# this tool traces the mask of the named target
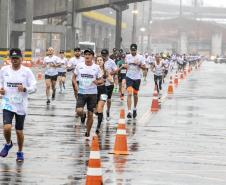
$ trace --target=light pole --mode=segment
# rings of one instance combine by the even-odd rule
[[[137,7],[137,3],[134,3],[134,7],[132,12],[133,16],[133,20],[132,35],[132,40],[131,38],[132,42],[132,43],[136,43],[137,41],[136,34],[137,30],[136,32],[137,22],[137,16],[138,12]]]
[[[141,27],[140,29],[141,33],[141,49],[142,55],[144,52],[144,33],[146,30],[146,28],[145,27]]]
[[[147,44],[147,51],[149,52],[151,49],[151,31],[152,17],[152,0],[149,0],[149,13],[147,26],[147,30],[148,34],[147,32],[148,37]]]
[[[145,19],[145,4],[144,3],[146,2],[143,2],[142,11],[142,27],[140,28],[141,34],[141,51],[143,54],[144,50],[144,33],[146,30],[145,26],[144,28],[145,23],[144,19],[145,21],[144,17]]]
[[[182,17],[182,0],[180,0],[180,17]]]

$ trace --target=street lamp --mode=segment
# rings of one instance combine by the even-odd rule
[[[145,32],[146,30],[146,28],[145,27],[141,27],[140,30],[141,32]]]
[[[133,11],[132,9],[132,14],[136,14],[136,15],[140,12],[136,9],[134,9]]]

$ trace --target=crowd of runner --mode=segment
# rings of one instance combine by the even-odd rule
[[[74,49],[74,56],[69,59],[65,58],[65,54],[63,50],[57,54],[52,47],[47,49],[47,55],[43,61],[43,65],[45,72],[46,104],[49,105],[54,101],[57,93],[66,93],[65,79],[70,72],[72,77],[71,81],[76,101],[76,107],[75,114],[81,118],[81,123],[86,125],[85,137],[89,139],[91,130],[94,120],[93,115],[95,114],[97,118],[97,125],[95,131],[98,136],[101,132],[101,125],[105,116],[108,122],[111,118],[111,104],[112,94],[115,93],[119,95],[118,97],[122,103],[125,99],[125,95],[127,95],[127,119],[129,120],[137,118],[137,110],[138,98],[141,81],[147,82],[148,73],[154,74],[154,82],[160,96],[162,93],[162,83],[164,83],[168,73],[170,73],[174,70],[178,72],[183,72],[186,66],[196,66],[201,58],[197,55],[176,54],[162,53],[152,54],[146,53],[142,55],[138,53],[138,48],[136,44],[131,44],[129,53],[125,53],[122,49],[114,49],[110,54],[108,49],[103,49],[98,56],[93,50],[88,48],[83,51],[78,47]],[[15,115],[15,125],[18,143],[17,161],[24,161],[23,149],[24,137],[23,132],[24,122],[27,111],[28,93],[34,93],[36,90],[36,80],[30,68],[22,66],[22,54],[20,49],[15,48],[10,50],[11,65],[2,67],[0,71],[0,93],[2,96],[3,122],[4,135],[6,143],[0,153],[0,157],[6,157],[13,145],[11,138],[12,121]],[[59,88],[59,92],[55,89]],[[106,115],[104,112],[106,109]]]

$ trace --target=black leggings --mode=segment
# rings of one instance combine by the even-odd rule
[[[157,86],[157,90],[159,93],[159,90],[162,90],[162,76],[160,76],[154,75],[154,78],[155,86]]]

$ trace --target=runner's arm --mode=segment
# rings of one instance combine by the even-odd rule
[[[100,85],[104,83],[104,79],[101,77],[102,78],[98,78],[92,82],[95,83],[93,84]]]
[[[108,74],[112,75],[116,74],[119,70],[119,69],[115,63],[116,62],[112,63],[112,71]]]
[[[4,81],[2,73],[4,71],[0,70],[0,94],[3,95],[5,94],[4,85]]]
[[[24,90],[24,92],[26,92],[30,94],[35,93],[37,90],[36,84],[37,84],[35,77],[32,71],[30,69],[28,72],[28,78],[27,76],[28,82],[27,80],[27,85]]]
[[[104,82],[103,76],[102,76],[100,67],[98,67],[98,71],[96,75],[96,80],[93,81],[94,84],[99,85],[103,84]]]
[[[74,91],[78,91],[77,79],[77,75],[75,74],[73,74],[72,78],[72,82],[74,85]]]
[[[145,61],[143,57],[141,57],[141,60],[139,66],[141,69],[146,69],[146,66]]]

